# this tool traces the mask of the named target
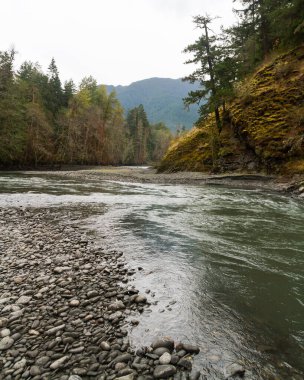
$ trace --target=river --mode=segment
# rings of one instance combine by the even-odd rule
[[[245,379],[303,379],[304,367],[304,205],[302,201],[267,191],[242,189],[234,187],[127,183],[95,179],[87,180],[43,174],[1,173],[0,178],[0,207],[79,207],[89,209],[86,218],[76,222],[84,229],[95,236],[96,243],[123,252],[130,267],[138,269],[133,282],[142,292],[146,292],[151,305],[139,318],[140,324],[130,330],[131,341],[136,347],[151,341],[158,334],[199,344],[201,351],[195,362],[198,367],[204,367],[209,379],[221,379],[229,363],[240,363],[247,369]],[[96,206],[91,214],[89,205]]]

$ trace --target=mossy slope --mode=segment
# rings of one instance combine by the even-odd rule
[[[159,171],[180,171],[184,170],[193,171],[255,171],[304,173],[304,45],[266,63],[257,70],[255,74],[238,86],[236,96],[229,106],[224,116],[223,130],[219,137],[215,130],[212,117],[199,127],[195,128],[172,144],[160,165]]]

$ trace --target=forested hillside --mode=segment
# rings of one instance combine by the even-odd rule
[[[15,55],[15,50],[0,52],[0,167],[21,166],[29,166],[61,164],[141,164],[151,161],[159,160],[166,149],[171,138],[171,134],[164,124],[160,123],[153,125],[149,123],[143,107],[138,105],[135,109],[129,111],[129,115],[125,118],[124,111],[114,91],[108,94],[104,86],[98,86],[95,79],[89,76],[83,79],[77,88],[72,79],[62,86],[55,60],[52,60],[47,73],[43,72],[38,64],[30,62],[24,62],[16,72],[13,67]]]
[[[302,1],[242,0],[241,5],[236,11],[239,17],[238,24],[225,30],[219,36],[212,32],[212,19],[207,16],[195,16],[194,23],[201,31],[201,37],[192,44],[186,47],[185,52],[193,55],[187,62],[196,64],[201,67],[184,79],[190,82],[200,82],[201,87],[198,91],[190,92],[185,100],[186,104],[192,104],[207,96],[208,101],[200,109],[200,116],[195,129],[178,139],[172,144],[160,166],[161,171],[191,170],[221,172],[232,171],[265,171],[269,173],[278,172],[286,174],[304,173],[304,45],[304,9]]]
[[[149,120],[153,123],[163,122],[174,132],[183,126],[187,129],[192,127],[198,116],[198,106],[195,104],[186,109],[183,103],[183,99],[189,92],[198,88],[197,84],[191,84],[184,82],[180,79],[158,78],[151,78],[132,83],[128,86],[106,86],[109,92],[115,90],[117,97],[125,109],[129,110],[141,104],[143,104]]]

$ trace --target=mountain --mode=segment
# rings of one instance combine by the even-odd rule
[[[185,110],[182,99],[187,95],[189,91],[197,89],[197,85],[192,85],[188,83],[184,82],[180,79],[160,78],[151,78],[132,83],[127,86],[116,86],[106,85],[108,93],[115,90],[117,97],[126,111],[138,106],[139,104],[143,105],[148,117],[150,123],[164,122],[172,131],[175,131],[177,126],[184,126],[188,129],[192,127],[193,123],[199,118],[197,113],[198,105],[191,106],[189,111]]]

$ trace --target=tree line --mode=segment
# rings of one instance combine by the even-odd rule
[[[197,64],[197,70],[182,79],[191,83],[199,82],[202,86],[199,90],[190,92],[184,100],[186,106],[196,103],[200,104],[198,124],[210,114],[214,113],[217,130],[221,133],[222,125],[222,119],[225,115],[226,102],[234,96],[235,83],[241,81],[257,67],[268,55],[295,47],[304,42],[304,5],[303,0],[238,0],[234,11],[238,17],[238,22],[234,25],[221,31],[217,34],[213,32],[211,26],[214,19],[207,15],[194,17],[194,25],[201,30],[201,35],[195,42],[184,49],[184,53],[189,53],[193,56],[186,63]]]
[[[151,125],[148,120],[142,104],[129,111],[126,118],[123,109],[114,92],[108,94],[105,87],[98,85],[95,79],[90,76],[83,78],[78,88],[72,80],[67,81],[62,85],[55,59],[51,60],[47,73],[43,73],[39,64],[28,61],[23,63],[17,72],[13,69],[16,52],[12,50],[0,52],[0,166],[4,167],[13,166],[29,166],[63,164],[141,164],[160,160],[166,149],[172,137],[168,128],[162,123]]]

